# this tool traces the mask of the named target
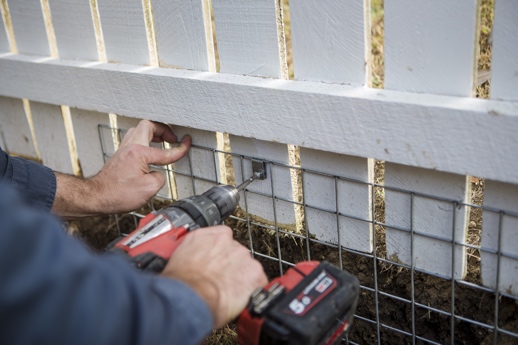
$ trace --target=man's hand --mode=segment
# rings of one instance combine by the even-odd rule
[[[219,328],[237,317],[246,306],[252,293],[258,288],[267,285],[267,279],[262,267],[258,261],[252,258],[248,250],[232,238],[232,230],[224,225],[196,230],[188,234],[183,242],[172,255],[162,275],[182,281],[188,285],[200,295],[207,303],[212,313],[214,321],[214,327]]]
[[[132,211],[146,204],[165,185],[165,178],[163,174],[149,171],[148,164],[161,165],[171,164],[186,155],[191,145],[191,138],[185,135],[179,146],[169,149],[150,147],[149,142],[163,142],[176,143],[177,138],[169,126],[164,124],[143,120],[135,128],[131,128],[124,137],[119,148],[98,174],[90,178],[84,179],[69,175],[56,173],[57,181],[57,190],[52,212],[66,218],[88,216],[99,214],[122,213]]]

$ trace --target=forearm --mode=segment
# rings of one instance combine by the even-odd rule
[[[102,191],[92,178],[83,178],[71,175],[55,172],[56,180],[56,192],[51,212],[63,218],[75,218],[92,216],[105,213],[103,209]]]

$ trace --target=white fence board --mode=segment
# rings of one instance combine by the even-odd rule
[[[91,12],[90,1],[86,0],[53,0],[49,3],[51,11],[53,24],[60,58],[77,58],[87,60],[98,60],[98,56],[96,40]]]
[[[1,11],[2,17],[2,21],[0,21],[0,53],[10,52],[10,46],[6,30],[5,21],[3,18],[3,11]],[[0,3],[0,8],[2,7]]]
[[[460,243],[465,243],[467,214],[468,208],[464,206],[455,206],[453,202],[441,201],[417,195],[412,198],[410,192],[419,193],[455,201],[465,202],[468,190],[466,177],[459,175],[386,163],[385,168],[385,186],[402,189],[409,192],[405,193],[385,188],[385,213],[387,257],[392,260],[411,265],[411,229],[421,234],[415,234],[413,254],[415,267],[430,273],[452,277],[452,260],[455,259],[455,279],[463,278],[466,272],[466,248],[461,245],[456,245],[454,254],[452,239]],[[422,234],[442,238],[438,239],[423,236]]]
[[[518,101],[518,19],[518,7],[515,0],[498,0],[495,4],[495,12],[493,32],[493,38],[491,86],[490,92],[493,99],[501,99]]]
[[[473,88],[474,64],[475,60],[474,56],[476,40],[477,0],[452,1],[448,0],[401,0],[397,1],[387,1],[384,5],[385,34],[384,39],[385,69],[385,88],[397,90],[425,93],[435,93],[462,96],[470,96]]]
[[[461,174],[471,174],[505,182],[518,183],[518,160],[509,159],[518,153],[518,104],[510,102],[420,94],[300,81],[289,81],[161,68],[163,69],[74,61],[41,61],[38,57],[9,55],[0,56],[0,95],[23,98],[55,104],[66,104],[77,108],[144,118],[212,131],[226,132],[236,135],[303,146],[320,150],[366,157]]]
[[[327,152],[301,148],[300,153],[301,168],[330,174],[336,176],[342,176],[364,182],[362,183],[344,180],[337,180],[335,186],[335,179],[331,177],[305,172],[303,178],[303,185],[304,201],[307,206],[305,215],[309,231],[320,240],[342,245],[345,247],[364,252],[372,252],[373,247],[372,238],[371,207],[371,186],[367,183],[372,182],[371,170],[366,159],[362,158],[335,154]],[[345,215],[365,220],[363,221],[340,215],[337,223],[337,215],[319,210],[323,209],[333,212],[337,211]],[[338,231],[341,235],[338,241]],[[312,206],[320,209],[311,208]]]
[[[20,53],[50,56],[50,49],[47,37],[47,34],[40,0],[28,0],[24,1],[14,0],[9,0],[8,3],[17,46],[19,54]]]
[[[504,211],[504,215],[500,216],[500,213],[487,210],[483,211],[483,217],[481,247],[487,250],[491,250],[496,252],[500,249],[501,253],[508,256],[500,256],[500,271],[498,289],[501,292],[505,292],[518,297],[518,258],[518,224],[518,217],[507,214],[505,212],[511,212],[518,215],[518,185],[514,185],[497,182],[485,179],[484,196],[483,206]],[[482,281],[484,285],[493,289],[497,289],[498,255],[482,250],[481,257]]]
[[[285,62],[281,58],[280,49],[284,50],[284,41],[280,42],[282,36],[278,31],[278,14],[276,8],[276,1],[272,0],[240,1],[213,0],[213,6],[216,29],[216,36],[220,61],[220,73],[226,73],[281,78]]]
[[[99,124],[110,126],[109,115],[105,113],[100,113],[73,108],[70,109],[76,142],[76,148],[83,176],[87,177],[95,175],[104,165],[103,151],[99,134]],[[109,140],[106,144],[113,145],[110,137]]]
[[[40,151],[42,163],[54,170],[59,172],[73,174],[73,169],[65,127],[61,107],[53,105],[36,102],[31,102],[30,105],[36,139]]]
[[[291,179],[290,169],[286,167],[278,165],[270,165],[267,169],[268,177],[264,180],[258,180],[246,188],[252,192],[267,194],[267,196],[260,195],[252,193],[246,193],[246,202],[249,213],[269,222],[276,220],[278,224],[284,224],[291,225],[295,224],[295,213],[294,204],[283,200],[272,200],[272,196],[288,200],[293,200],[293,193]],[[288,146],[281,144],[234,136],[230,135],[230,145],[233,154],[243,155],[251,157],[259,158],[283,164],[289,165]],[[243,160],[244,169],[241,168],[241,158],[233,155],[233,162],[236,184],[242,183],[244,179],[252,177],[252,167],[250,161]],[[245,210],[245,197],[240,199],[240,206]]]
[[[343,82],[361,85],[366,84],[366,75],[365,71],[368,65],[366,55],[367,50],[366,27],[366,1],[311,0],[309,1],[291,1],[290,8],[294,71],[295,79],[332,82]]]
[[[30,128],[24,108],[22,100],[4,97],[0,97],[0,134],[3,139],[3,149],[13,154],[37,159],[38,155],[35,148]]]
[[[193,144],[200,147],[191,147],[189,157],[185,157],[174,163],[175,179],[178,194],[178,198],[183,198],[203,193],[221,181],[219,174],[219,160],[215,158],[213,151],[204,148],[215,149],[217,148],[216,132],[212,132],[178,126],[174,126],[173,129],[179,141],[186,134],[191,135]],[[193,181],[191,176],[197,177]],[[211,180],[206,181],[202,179]]]
[[[153,0],[153,8],[158,54],[161,67],[176,67],[194,70],[205,71],[213,70],[215,65],[213,47],[212,30],[210,23],[210,17],[204,13],[204,8],[203,4],[206,0],[171,1],[167,0]],[[212,47],[212,49],[209,53],[208,46]],[[206,36],[206,30],[211,34]]]
[[[107,59],[110,62],[121,62],[142,65],[150,65],[150,59],[146,29],[143,8],[142,0],[98,0],[98,4],[100,19],[104,40]]]

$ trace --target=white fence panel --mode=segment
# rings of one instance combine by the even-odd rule
[[[58,106],[36,102],[31,102],[30,106],[36,139],[41,156],[42,163],[54,170],[59,172],[72,174],[74,173],[66,131],[61,108]]]
[[[280,10],[277,6],[280,1],[268,0],[244,1],[213,0],[213,6],[219,57],[220,57],[220,73],[226,73],[279,78],[287,73],[284,58],[284,36],[279,28],[280,22]]]
[[[343,176],[360,181],[364,183],[334,178],[304,171],[303,184],[303,190],[306,207],[305,214],[309,230],[320,240],[329,242],[363,252],[372,252],[373,246],[372,239],[371,196],[372,168],[364,158],[335,154],[327,152],[301,148],[300,153],[301,164],[303,168],[329,174],[333,176]],[[339,212],[350,217],[334,214],[329,212]]]
[[[308,1],[291,1],[290,7],[294,70],[296,79],[303,80],[334,82],[343,82],[361,85],[366,84],[366,70],[368,66],[366,55],[368,47],[366,36],[369,10],[368,1],[357,1],[312,0]]]
[[[9,0],[8,4],[17,47],[19,53],[33,54],[47,56],[51,55],[49,44],[47,38],[47,33],[40,0],[28,0],[24,1],[16,0]]]
[[[2,15],[2,20],[0,23],[0,53],[10,52],[11,51],[8,37],[6,29],[5,18],[4,10],[2,6],[2,4],[0,4],[0,12]]]
[[[518,185],[514,185],[491,181],[486,180],[484,191],[484,206],[498,210],[502,210],[502,213],[486,210],[483,213],[482,236],[481,245],[482,249],[481,254],[482,282],[486,286],[518,297],[518,215]],[[514,213],[515,216],[505,214],[506,211]],[[498,254],[494,254],[484,250],[492,250]],[[497,253],[501,253],[507,256],[501,256]],[[499,283],[497,287],[497,274]]]
[[[212,28],[210,16],[210,6],[207,0],[177,0],[173,1],[165,0],[153,0],[153,10],[159,61],[160,67],[173,67],[203,71],[215,71],[215,64]]]
[[[493,42],[491,84],[491,98],[518,101],[518,19],[518,7],[515,0],[498,0],[495,4],[495,21],[493,29]]]
[[[34,144],[30,127],[24,108],[22,100],[4,97],[0,97],[0,134],[4,140],[0,144],[4,150],[16,155],[37,159],[38,155]]]
[[[89,0],[53,0],[49,3],[51,11],[52,19],[59,55],[61,58],[74,58],[86,60],[99,60],[98,52],[90,4]]]
[[[477,1],[473,0],[454,2],[443,0],[430,2],[422,0],[416,1],[405,1],[388,2],[385,6],[385,88],[404,91],[465,96],[470,96],[473,90],[477,13]],[[463,207],[454,215],[452,205],[446,202],[418,197],[414,198],[414,206],[410,208],[410,195],[386,189],[386,228],[387,256],[396,257],[401,262],[429,272],[446,276],[452,276],[452,260],[455,259],[455,278],[463,278],[466,271],[466,247],[457,246],[454,254],[452,245],[446,241],[433,239],[436,237],[465,243],[467,227],[467,208]],[[462,202],[468,202],[468,185],[466,176],[388,164],[385,168],[385,185],[443,197]],[[411,223],[413,229],[432,237],[415,235],[413,258],[409,247],[411,238],[410,229]],[[444,16],[444,7],[449,7],[450,15]],[[391,225],[408,230],[407,232],[390,228]],[[423,149],[423,154],[427,160],[427,149]],[[407,144],[411,155],[415,151]]]
[[[110,126],[109,114],[70,108],[75,137],[77,153],[83,175],[87,177],[95,175],[101,169],[104,164],[103,150],[99,132],[99,125]],[[105,144],[112,146],[113,139],[111,137],[105,138],[110,140],[105,140]]]
[[[98,6],[107,59],[110,62],[120,62],[139,65],[150,65],[150,56],[148,46],[148,42],[142,0],[98,0]]]

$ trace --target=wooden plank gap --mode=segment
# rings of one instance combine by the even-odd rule
[[[482,0],[477,0],[476,11],[476,20],[474,29],[475,31],[475,36],[474,50],[473,54],[474,62],[472,66],[473,71],[471,97],[476,97],[477,92],[478,80],[478,62],[480,58],[480,46],[479,41],[480,43],[481,25],[481,10]]]
[[[36,137],[32,115],[29,99],[22,99],[23,105],[23,106],[27,120],[28,121],[34,147],[38,160],[42,161],[41,160],[41,156]]]
[[[0,8],[2,15],[6,33],[9,42],[10,50],[13,54],[17,54],[18,52],[15,36],[7,0],[0,0]]]
[[[49,4],[49,0],[41,0],[41,4],[43,13],[43,17],[45,25],[48,41],[50,52],[50,56],[54,58],[58,58],[59,56],[56,38],[54,28],[52,21],[52,17],[50,8]]]
[[[152,0],[142,0],[142,4],[143,8],[145,24],[148,43],[148,46],[150,58],[150,66],[159,67],[159,61],[157,45],[155,29],[154,23],[154,19],[152,5]]]
[[[281,68],[281,79],[289,80],[289,76],[287,60],[286,47],[286,40],[284,28],[283,9],[283,0],[276,0],[275,3],[276,18],[277,30],[279,49]]]
[[[72,167],[73,174],[77,176],[83,176],[82,170],[79,161],[76,140],[71,116],[70,107],[62,105],[61,110],[63,118],[68,145]]]
[[[205,38],[207,49],[208,71],[215,73],[216,71],[216,59],[215,36],[215,32],[214,34],[215,27],[213,19],[212,2],[211,0],[202,0],[202,7],[204,23],[205,31]]]
[[[107,58],[105,46],[100,17],[98,5],[97,0],[90,0],[91,13],[94,26],[94,30],[95,34],[98,53],[99,57],[99,61],[103,62],[107,62]]]

